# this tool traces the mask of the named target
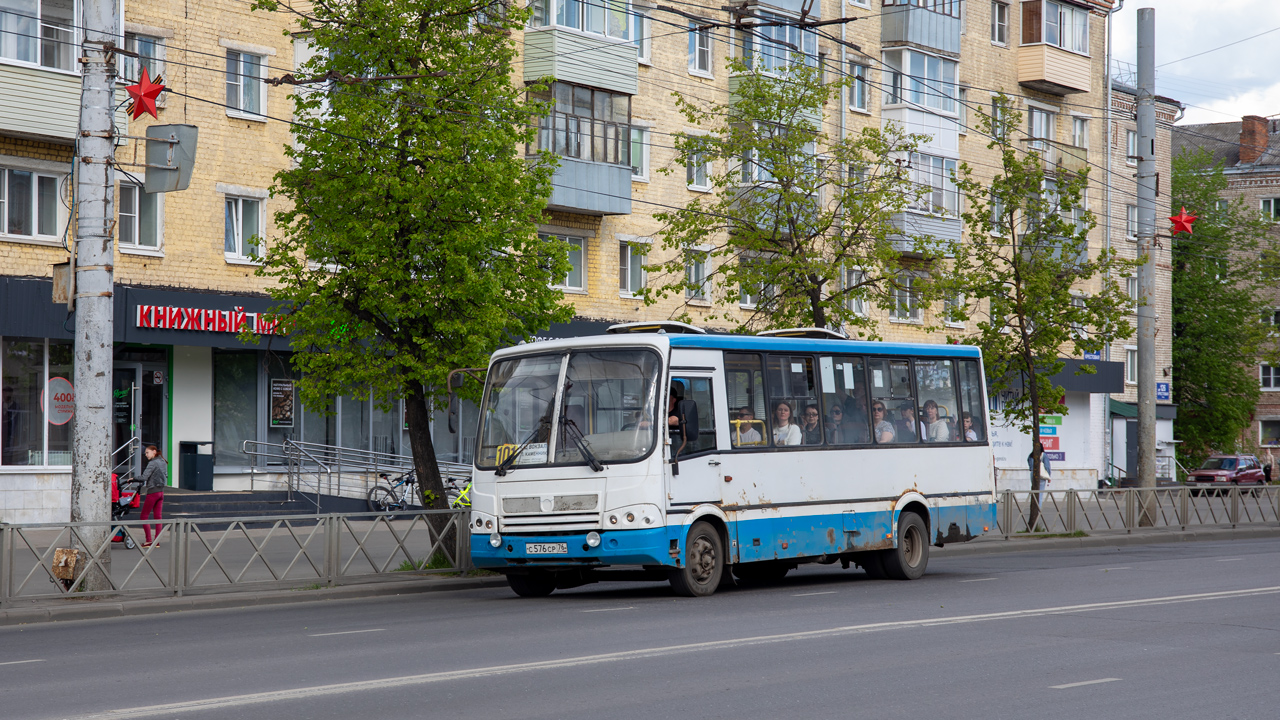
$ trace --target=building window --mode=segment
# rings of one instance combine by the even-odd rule
[[[1262,215],[1267,219],[1274,222],[1280,222],[1280,198],[1267,198],[1261,200],[1261,206]]]
[[[632,179],[647,182],[649,169],[649,130],[642,128],[632,127],[630,131],[631,142],[630,155],[632,170]]]
[[[263,57],[229,50],[226,56],[226,104],[229,112],[234,111],[254,115],[262,115],[265,91],[262,79],[265,62]]]
[[[1029,0],[1022,3],[1022,44],[1043,43],[1086,55],[1089,55],[1089,13],[1087,9],[1049,0]]]
[[[0,4],[0,57],[53,69],[76,72],[76,43],[75,20],[77,16],[75,0],[9,0]]]
[[[868,111],[868,77],[869,69],[865,64],[850,63],[850,75],[853,79],[850,89],[850,109],[858,111]]]
[[[1125,364],[1126,376],[1126,384],[1136,384],[1138,381],[1138,352],[1136,348],[1126,348],[1126,360]]]
[[[742,33],[742,47],[744,62],[754,70],[767,73],[772,73],[785,70],[793,65],[802,63],[811,67],[818,66],[817,36],[814,32],[795,26],[795,19],[769,13],[756,11],[755,15],[762,23],[772,23],[758,26],[752,33]]]
[[[1138,135],[1136,131],[1132,130],[1126,130],[1126,163],[1129,165],[1136,165],[1138,161]]]
[[[1088,119],[1077,117],[1072,117],[1072,136],[1071,143],[1073,147],[1088,149]]]
[[[947,295],[944,299],[944,321],[947,326],[961,328],[965,327],[967,316],[967,307],[966,300],[963,294],[956,292]],[[955,319],[962,316],[966,319]]]
[[[61,234],[58,220],[60,203],[58,190],[60,178],[24,170],[0,168],[0,236],[34,237],[41,236],[53,238]]]
[[[914,287],[914,278],[906,274],[898,278],[893,291],[891,314],[892,320],[916,322],[921,320],[921,311],[917,292]]]
[[[1270,390],[1280,389],[1280,366],[1274,366],[1267,364],[1260,364],[1260,380],[1262,388]]]
[[[842,274],[842,290],[849,291],[844,301],[844,307],[851,312],[860,316],[866,316],[865,300],[856,289],[860,287],[865,280],[865,273],[859,269],[845,268]]]
[[[259,419],[258,394],[259,366],[257,351],[228,351],[215,349],[212,354],[213,374],[213,386],[214,464],[225,466],[250,466],[252,461],[243,450],[244,440],[258,440]]]
[[[691,21],[689,25],[688,42],[688,68],[691,73],[704,75],[710,77],[713,72],[713,63],[712,40],[710,28],[702,27]]]
[[[630,123],[631,96],[556,82],[546,92],[530,94],[532,100],[550,103],[552,111],[540,118],[537,144],[533,147],[533,151],[545,151],[568,157],[597,162],[632,166],[631,149],[633,140]]]
[[[644,267],[647,261],[647,245],[641,243],[625,242],[619,242],[619,286],[620,294],[626,296],[634,295],[646,287],[647,275]]]
[[[46,403],[46,391],[55,387],[66,388],[73,385],[73,344],[41,339],[6,339],[0,345],[0,393],[4,397],[0,407],[0,466],[70,466],[72,430],[70,399],[55,397]]]
[[[958,128],[957,132],[962,135],[965,135],[969,129],[968,122],[968,88],[962,87],[958,89],[958,100],[957,104],[958,116]]]
[[[884,0],[883,6],[915,6],[927,9],[933,12],[957,18],[961,17],[961,10],[962,0]]]
[[[585,253],[585,238],[577,237],[543,234],[539,236],[545,240],[556,239],[567,244],[567,258],[571,267],[562,282],[552,285],[558,289],[585,291],[584,257]]]
[[[991,42],[1002,45],[1008,45],[1009,8],[1008,4],[1004,2],[991,2]]]
[[[1280,420],[1262,420],[1260,423],[1260,434],[1259,441],[1262,446],[1280,446]]]
[[[1136,310],[1139,300],[1140,294],[1138,277],[1126,277],[1126,292],[1131,302],[1131,306]]]
[[[856,6],[865,8],[870,7],[870,0],[850,0],[850,4]]]
[[[1137,205],[1126,205],[1126,239],[1132,241],[1136,241],[1138,230],[1138,218]]]
[[[140,82],[142,68],[146,68],[149,79],[154,80],[162,75],[163,42],[161,38],[131,33],[125,33],[125,50],[138,54],[138,57],[120,55],[120,68],[121,78],[130,83]]]
[[[621,39],[631,39],[631,14],[626,2],[615,0],[534,0],[530,5],[532,12],[530,23],[533,27],[554,26],[566,27]]]
[[[651,20],[647,15],[637,14],[632,17],[631,32],[631,40],[637,49],[637,61],[644,64],[651,64],[652,60],[651,53]]]
[[[1031,140],[1028,145],[1030,149],[1040,151],[1047,151],[1050,144],[1054,139],[1054,114],[1048,111],[1033,107],[1028,109],[1029,129],[1029,136]]]
[[[230,197],[225,199],[224,254],[229,259],[256,259],[260,257],[261,249],[262,224],[261,201],[257,199]]]
[[[706,261],[707,257],[704,252],[688,251],[685,262],[686,282],[685,298],[695,300],[706,300],[708,295],[706,269]]]
[[[958,214],[958,194],[955,183],[956,160],[914,153],[911,158],[913,181],[925,193],[912,208],[933,214],[941,214],[954,216]]]
[[[145,193],[142,186],[129,183],[120,183],[118,195],[118,242],[123,245],[155,249],[159,247],[159,230],[161,226],[158,205],[161,193]]]
[[[706,191],[710,190],[710,173],[709,162],[705,161],[701,153],[691,153],[686,164],[687,185],[691,190]]]
[[[885,64],[889,73],[888,81],[885,86],[885,104],[900,104],[905,103],[955,113],[956,83],[956,62],[911,50],[890,50],[883,54]]]

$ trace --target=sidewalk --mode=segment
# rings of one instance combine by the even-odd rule
[[[185,610],[234,608],[400,595],[506,586],[505,578],[497,576],[448,577],[438,575],[427,575],[409,579],[380,580],[331,588],[229,592],[173,597],[113,600],[61,599],[15,602],[12,608],[0,610],[0,626],[59,621],[95,619],[175,612]],[[931,549],[931,556],[937,559],[999,553],[1051,551],[1188,542],[1280,538],[1280,526],[1272,527],[1220,528],[1173,531],[1155,530],[1136,533],[1110,532],[1084,537],[1020,537],[1007,540],[998,535],[988,535],[967,543]]]

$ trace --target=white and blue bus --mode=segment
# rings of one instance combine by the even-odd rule
[[[855,564],[873,576],[912,580],[925,573],[930,545],[967,541],[994,526],[994,479],[980,351],[970,346],[851,341],[820,330],[781,331],[770,336],[712,335],[679,323],[636,323],[612,327],[609,335],[525,344],[495,352],[488,370],[475,453],[471,548],[475,566],[504,573],[517,595],[537,596],[603,579],[667,579],[679,595],[708,596],[731,574],[746,583],[777,580],[802,562]]]

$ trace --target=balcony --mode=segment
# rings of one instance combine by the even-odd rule
[[[523,77],[526,83],[553,76],[557,81],[591,87],[634,96],[638,91],[636,46],[632,43],[598,34],[560,27],[530,28],[524,32]]]
[[[958,242],[962,236],[963,223],[957,216],[909,211],[904,213],[893,215],[891,220],[895,226],[902,229],[905,235],[892,238],[895,249],[900,253],[914,257],[919,256],[913,240],[908,238],[922,236],[943,242]]]
[[[960,17],[913,5],[900,5],[889,8],[881,15],[881,44],[887,47],[897,45],[910,45],[959,56],[962,24]]]
[[[12,134],[58,141],[74,141],[78,129],[82,83],[79,75],[23,65],[0,63],[0,134]],[[116,126],[127,127],[127,117],[121,106],[116,112]],[[117,105],[123,100],[124,92],[118,87],[115,96]]]
[[[1020,45],[1017,54],[1018,81],[1023,87],[1054,95],[1065,95],[1091,92],[1091,62],[1089,57],[1046,44]]]
[[[581,160],[568,157],[559,157],[559,166],[552,179],[553,189],[548,205],[548,209],[586,215],[618,215],[631,213],[631,166]]]

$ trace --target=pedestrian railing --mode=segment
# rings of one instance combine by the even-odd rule
[[[10,525],[0,523],[0,606],[11,607],[24,602],[51,598],[167,596],[246,590],[331,587],[344,584],[406,578],[411,574],[461,572],[470,569],[468,510],[418,510],[387,514],[369,513],[161,520]],[[77,548],[79,556],[73,571],[59,573],[54,564],[62,548]],[[145,546],[143,524],[161,525],[158,546]]]
[[[1112,531],[1131,532],[1150,528],[1181,529],[1198,526],[1237,526],[1249,524],[1280,523],[1280,486],[1266,486],[1212,488],[1178,487],[1101,489],[1096,490],[1004,491],[997,494],[997,522],[1000,533],[1006,538],[1019,534],[1072,534],[1077,532]]]

